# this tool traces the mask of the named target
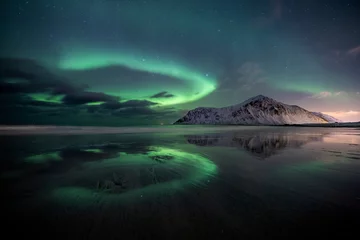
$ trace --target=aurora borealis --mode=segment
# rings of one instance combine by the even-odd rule
[[[360,60],[359,56],[360,32],[358,24],[360,13],[359,1],[337,1],[245,0],[201,1],[149,0],[143,1],[93,0],[6,0],[0,3],[2,14],[0,60],[0,124],[104,125],[111,126],[161,124],[172,123],[190,109],[198,107],[218,107],[236,104],[258,94],[262,94],[286,103],[298,105],[312,111],[324,112],[346,121],[360,121]]]
[[[142,93],[137,94],[135,89],[129,92],[129,89],[120,91],[117,89],[113,90],[106,87],[102,90],[107,93],[115,96],[119,95],[129,98],[133,98],[145,100],[146,99],[153,101],[162,105],[171,105],[195,101],[208,95],[216,89],[216,80],[199,72],[178,64],[169,62],[163,62],[157,59],[142,58],[135,54],[123,55],[121,53],[108,53],[101,51],[99,53],[95,53],[90,50],[84,50],[80,52],[71,54],[60,61],[59,66],[60,69],[71,70],[82,70],[105,67],[111,65],[120,65],[135,71],[153,74],[154,82],[160,76],[169,77],[171,81],[179,81],[185,86],[182,90],[178,88],[172,89],[173,94],[169,97],[151,97],[150,95],[157,93],[159,86],[152,88],[142,89],[143,87],[137,85],[137,89]],[[93,89],[95,91],[103,86],[100,85]],[[149,95],[144,95],[148,92]]]

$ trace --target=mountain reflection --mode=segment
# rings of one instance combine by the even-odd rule
[[[196,135],[186,135],[187,142],[199,146],[212,146],[229,147],[240,148],[245,150],[249,152],[256,157],[265,158],[278,154],[286,148],[298,148],[310,142],[323,141],[324,134],[299,134],[277,133],[265,133],[252,135],[250,134],[246,135],[233,133],[232,134],[228,133],[227,134],[222,134]]]

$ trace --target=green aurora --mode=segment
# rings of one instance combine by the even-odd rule
[[[120,54],[122,51],[113,50],[109,52],[104,51],[94,52],[87,50],[83,50],[81,51],[71,52],[71,54],[63,58],[60,62],[58,68],[65,70],[86,70],[99,68],[114,65],[119,65],[124,66],[133,70],[143,71],[147,72],[171,77],[182,81],[188,88],[183,91],[179,91],[175,89],[171,89],[171,91],[175,96],[167,99],[152,99],[145,96],[147,89],[139,89],[138,93],[120,89],[121,90],[108,89],[105,93],[121,97],[133,98],[145,100],[151,100],[165,106],[191,102],[198,100],[210,94],[216,89],[217,81],[208,75],[195,70],[173,61],[169,59],[165,59],[161,61],[157,59],[147,58],[141,55],[131,54],[126,55]],[[155,94],[158,92],[154,91],[147,94]]]

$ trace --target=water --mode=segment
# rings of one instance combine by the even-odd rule
[[[301,237],[305,236],[336,237],[357,236],[360,219],[360,129],[268,127],[165,127],[153,128],[109,129],[105,135],[98,129],[85,130],[80,128],[54,131],[37,129],[26,132],[2,131],[0,138],[1,154],[1,195],[5,201],[2,205],[3,229],[15,236],[81,239],[149,239],[242,238]]]

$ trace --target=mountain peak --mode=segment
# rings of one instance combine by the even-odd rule
[[[257,99],[270,98],[266,96],[259,94],[261,95],[258,95],[252,98],[255,99]]]
[[[247,100],[241,103],[241,105],[245,105],[252,102],[257,101],[267,101],[276,102],[275,100],[266,96],[262,95],[257,95],[257,96],[250,98]]]

